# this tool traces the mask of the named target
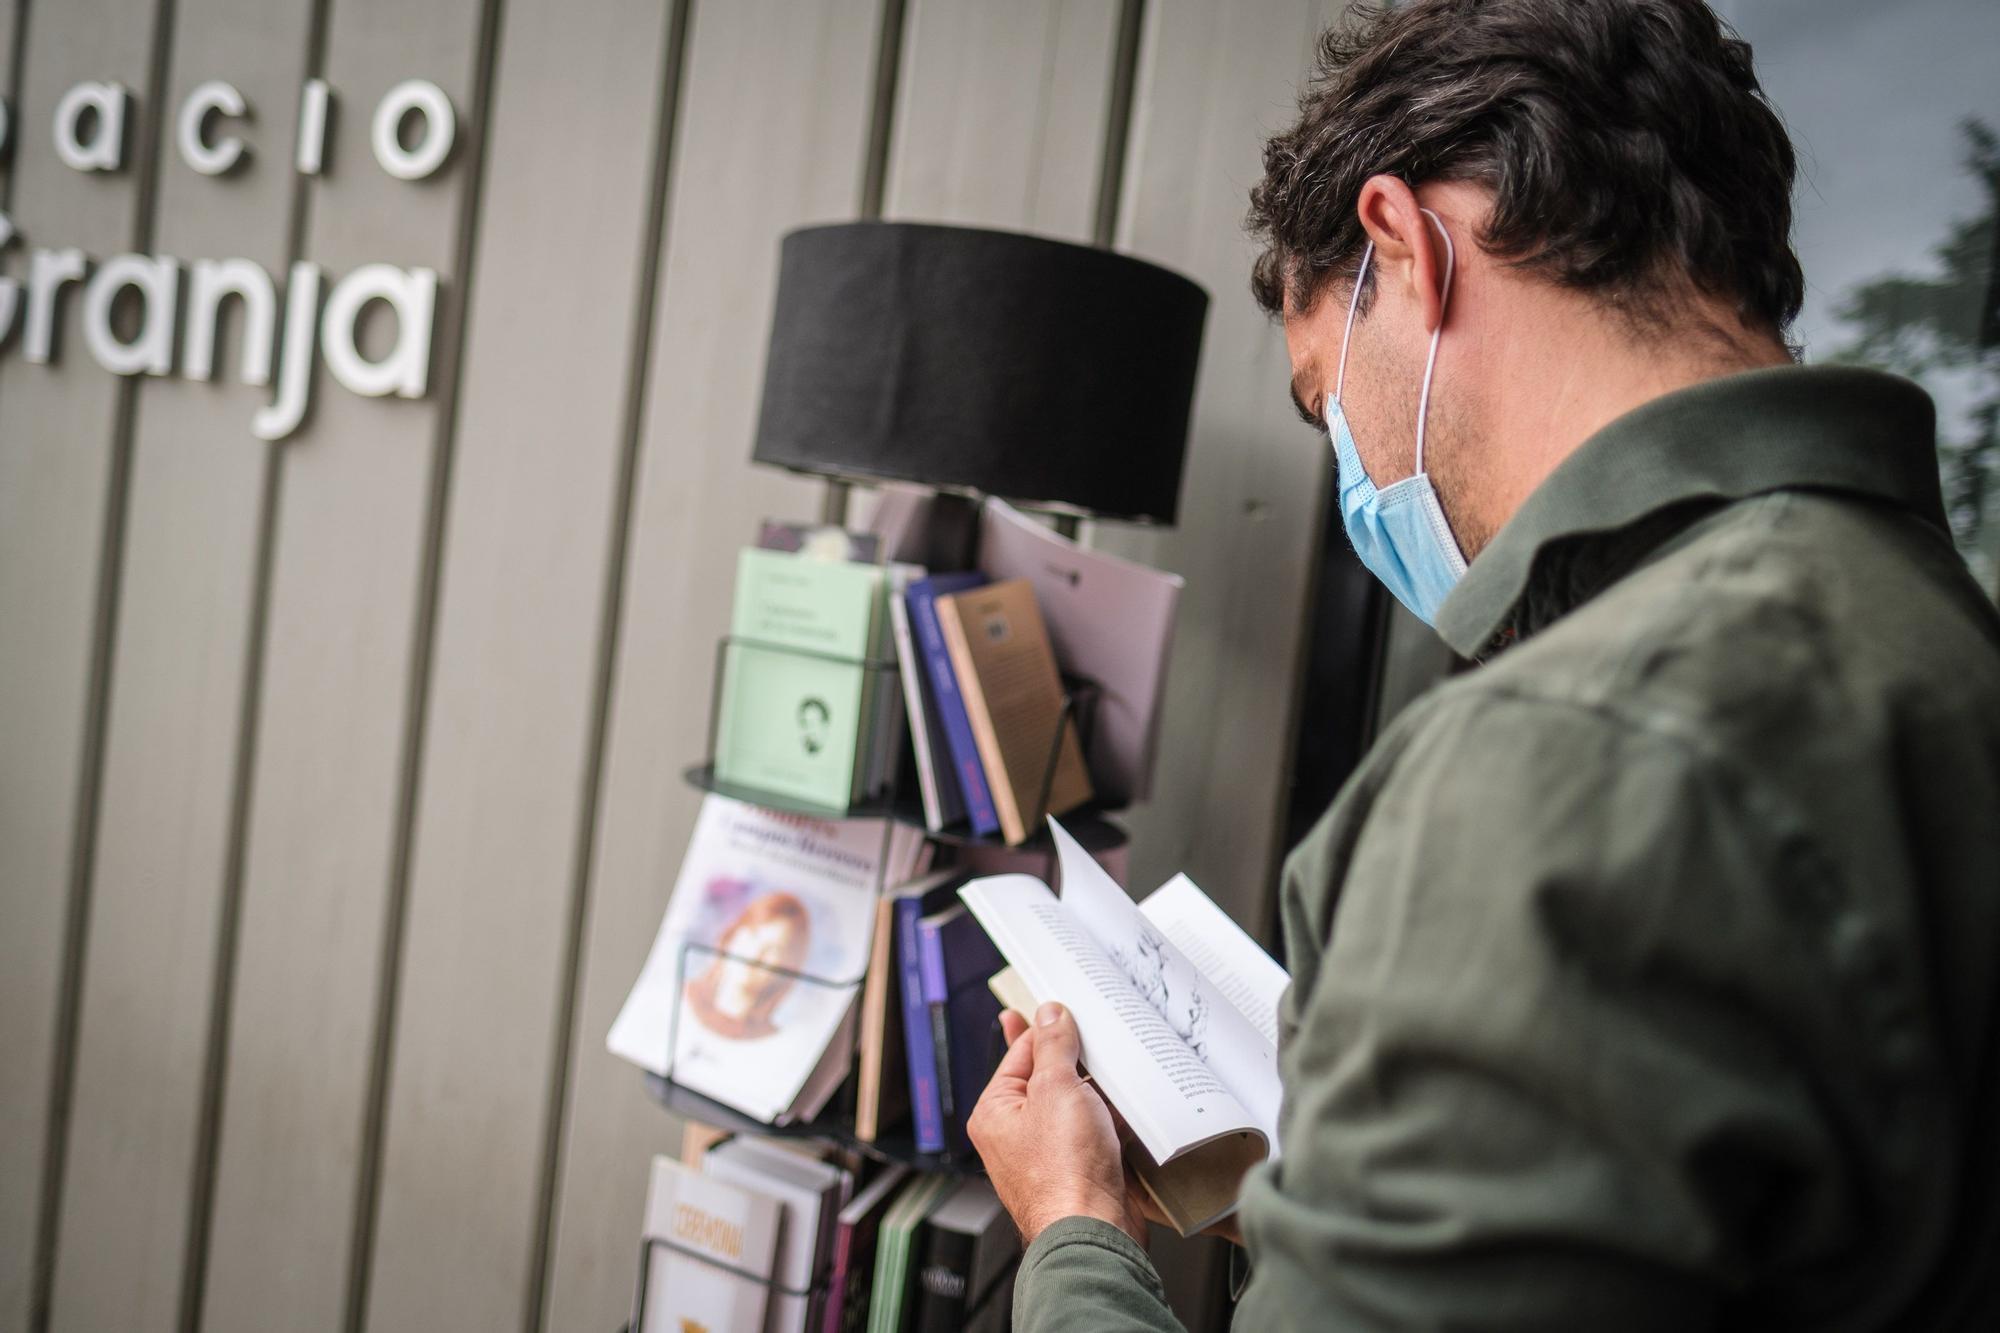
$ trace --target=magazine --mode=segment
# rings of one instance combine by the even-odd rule
[[[641,972],[606,1039],[610,1052],[762,1121],[781,1124],[814,1116],[852,1067],[856,1024],[848,1021],[869,962],[880,885],[905,880],[928,850],[920,831],[877,819],[829,820],[775,811],[710,793],[704,803],[662,923]]]
[[[1146,797],[1150,791],[1165,684],[1183,578],[1079,545],[1001,501],[989,498],[981,508],[978,567],[995,581],[1028,578],[1056,656],[1064,669],[1096,682],[1102,692],[1091,705],[1086,746],[1090,777],[1100,801],[1115,808]]]

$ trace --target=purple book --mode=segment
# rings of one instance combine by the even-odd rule
[[[970,1150],[963,1125],[996,1067],[999,1053],[996,1027],[1001,1005],[986,983],[1006,962],[963,903],[921,918],[918,929],[921,953],[920,970],[924,1001],[928,1012],[945,1137],[954,1150]]]
[[[990,579],[978,570],[932,576],[912,583],[904,593],[918,648],[923,660],[954,772],[962,792],[973,831],[983,836],[999,832],[998,817],[965,706],[943,637],[935,606],[936,599],[988,583]]]
[[[947,1143],[930,1013],[923,994],[919,921],[927,914],[942,910],[954,900],[955,886],[963,882],[962,876],[922,895],[912,894],[899,897],[894,904],[895,942],[900,995],[903,1009],[904,1043],[916,1147],[921,1152],[941,1152]]]

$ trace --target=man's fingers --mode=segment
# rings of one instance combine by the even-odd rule
[[[1062,1005],[1051,1002],[1042,1005],[1037,1011],[1032,1043],[1034,1050],[1031,1077],[1038,1080],[1052,1076],[1059,1079],[1074,1080],[1077,1076],[1077,1066],[1080,1056],[1080,1037],[1072,1014]]]
[[[1002,1012],[1000,1019],[1006,1043],[1011,1047],[1029,1027],[1028,1020],[1015,1011],[1010,1009]]]
[[[1008,1081],[1024,1084],[1033,1071],[1035,1061],[1033,1041],[1019,1039],[1025,1029],[1024,1025],[1009,1031],[1006,1020],[1012,1017],[1017,1025],[1023,1023],[1018,1017],[1009,1013],[1002,1016],[1003,1028],[1007,1033],[1010,1044],[995,1072],[991,1083],[998,1084]]]

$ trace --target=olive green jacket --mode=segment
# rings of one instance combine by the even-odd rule
[[[1387,730],[1285,870],[1281,915],[1294,981],[1283,1005],[1283,1160],[1252,1175],[1240,1211],[1251,1266],[1238,1327],[1541,1329],[2000,1327],[2000,623],[1951,548],[1939,495],[1930,400],[1911,383],[1864,370],[1781,368],[1716,380],[1645,404],[1579,447],[1481,553],[1438,617],[1446,642],[1484,665],[1429,692]],[[1018,1275],[1016,1329],[1155,1329],[1174,1325],[1145,1252],[1106,1223],[1072,1217],[1036,1238]]]

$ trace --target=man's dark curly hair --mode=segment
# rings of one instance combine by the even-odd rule
[[[1355,212],[1361,186],[1372,174],[1391,174],[1412,186],[1445,179],[1476,182],[1493,192],[1492,212],[1478,239],[1485,250],[1571,288],[1596,294],[1642,324],[1655,322],[1689,286],[1732,303],[1746,324],[1782,336],[1802,303],[1803,277],[1790,243],[1794,149],[1753,73],[1751,50],[1699,0],[1417,0],[1399,7],[1357,5],[1319,40],[1316,71],[1299,98],[1300,120],[1265,144],[1263,180],[1252,190],[1248,228],[1265,246],[1251,278],[1255,298],[1271,314],[1312,308],[1330,275],[1353,273],[1366,239]]]

